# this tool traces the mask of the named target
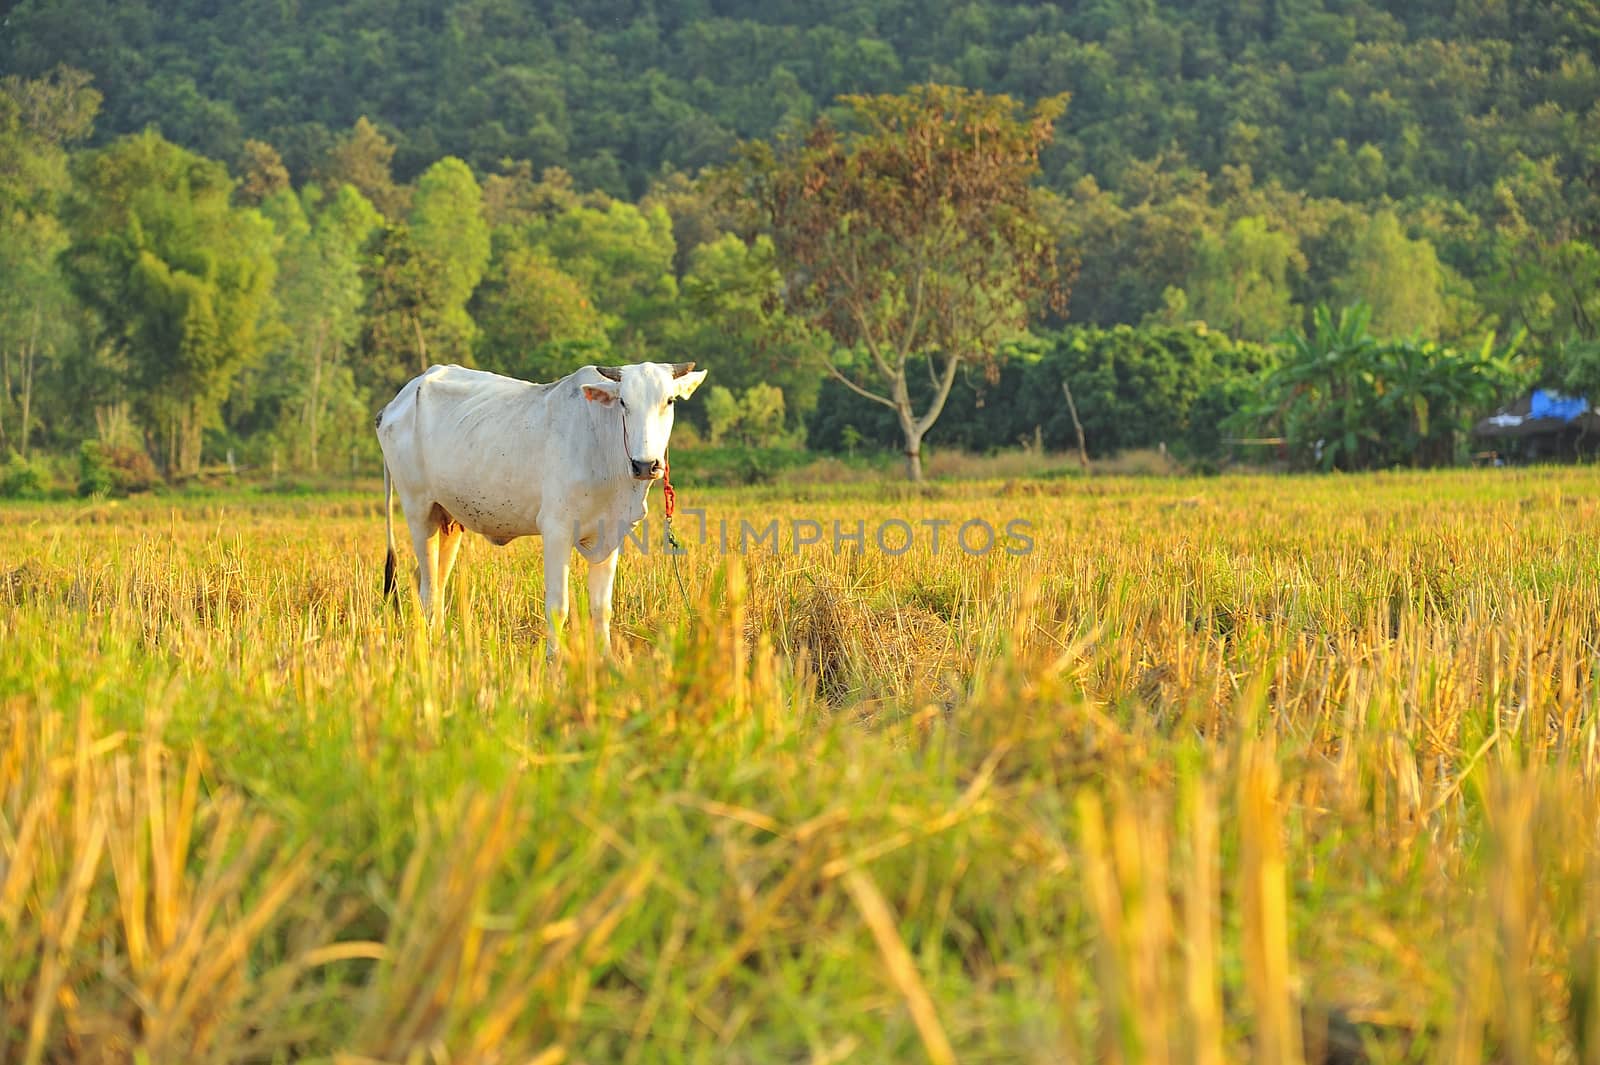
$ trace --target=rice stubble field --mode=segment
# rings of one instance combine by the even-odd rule
[[[380,494],[280,497],[262,494],[0,507],[0,1061],[339,1062],[1564,1062],[1600,1061],[1600,750],[1600,469],[1577,468],[1336,477],[1108,478],[684,492],[680,505],[704,506],[711,535],[675,562],[659,549],[624,556],[616,598],[616,665],[590,654],[581,621],[559,676],[544,666],[538,542],[464,547],[438,635],[378,596],[383,540]],[[1000,532],[987,553],[931,544],[932,522],[979,519]],[[777,541],[722,551],[717,529],[776,521]],[[873,533],[891,519],[913,531],[904,553],[882,550]],[[821,542],[794,547],[796,521],[822,524]],[[866,537],[833,550],[831,521]],[[585,615],[580,563],[573,579],[575,618]]]

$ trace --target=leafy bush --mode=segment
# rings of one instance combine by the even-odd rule
[[[109,495],[116,485],[101,444],[94,440],[85,440],[79,449],[79,476],[77,492],[80,497],[89,497],[99,495]]]
[[[807,464],[814,456],[800,449],[725,446],[712,446],[689,449],[675,448],[672,453],[672,476],[681,488],[697,485],[748,485],[770,482],[779,472]]]
[[[997,380],[991,383],[976,374],[957,381],[945,409],[928,436],[931,444],[982,452],[1011,447],[1037,437],[1048,450],[1075,448],[1076,436],[1061,383],[1069,381],[1090,452],[1100,456],[1131,448],[1154,448],[1163,443],[1179,455],[1215,455],[1221,450],[1222,422],[1248,400],[1257,375],[1274,358],[1270,350],[1197,327],[1119,326],[1111,328],[1071,327],[1007,346]],[[829,381],[809,426],[809,445],[823,450],[849,451],[858,441],[898,449],[901,440],[893,412]],[[910,380],[916,404],[929,386],[924,373]]]
[[[11,452],[4,468],[0,473],[0,498],[17,499],[41,499],[47,494],[48,477],[42,465],[36,460],[32,461],[24,459],[15,452]]]
[[[151,489],[159,479],[159,475],[148,455],[141,449],[104,444],[90,439],[80,446],[77,492],[79,496],[108,495],[122,496]]]

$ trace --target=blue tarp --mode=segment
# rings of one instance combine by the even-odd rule
[[[1529,418],[1555,418],[1569,422],[1590,410],[1589,400],[1581,397],[1567,397],[1555,392],[1541,389],[1532,391]]]

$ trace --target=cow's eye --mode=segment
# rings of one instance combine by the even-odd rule
[[[672,397],[674,398],[669,398],[666,402],[666,406],[673,406],[676,402],[676,397]]]
[[[621,409],[625,411],[628,409],[625,401],[619,398],[619,402]]]

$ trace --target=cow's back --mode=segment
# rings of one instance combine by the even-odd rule
[[[531,384],[483,371],[452,365],[433,367],[406,384],[378,417],[377,432],[388,469],[409,514],[413,508],[437,505],[468,528],[498,540],[537,533],[542,481],[537,471],[549,465],[548,444],[551,433],[544,400],[552,386]]]

